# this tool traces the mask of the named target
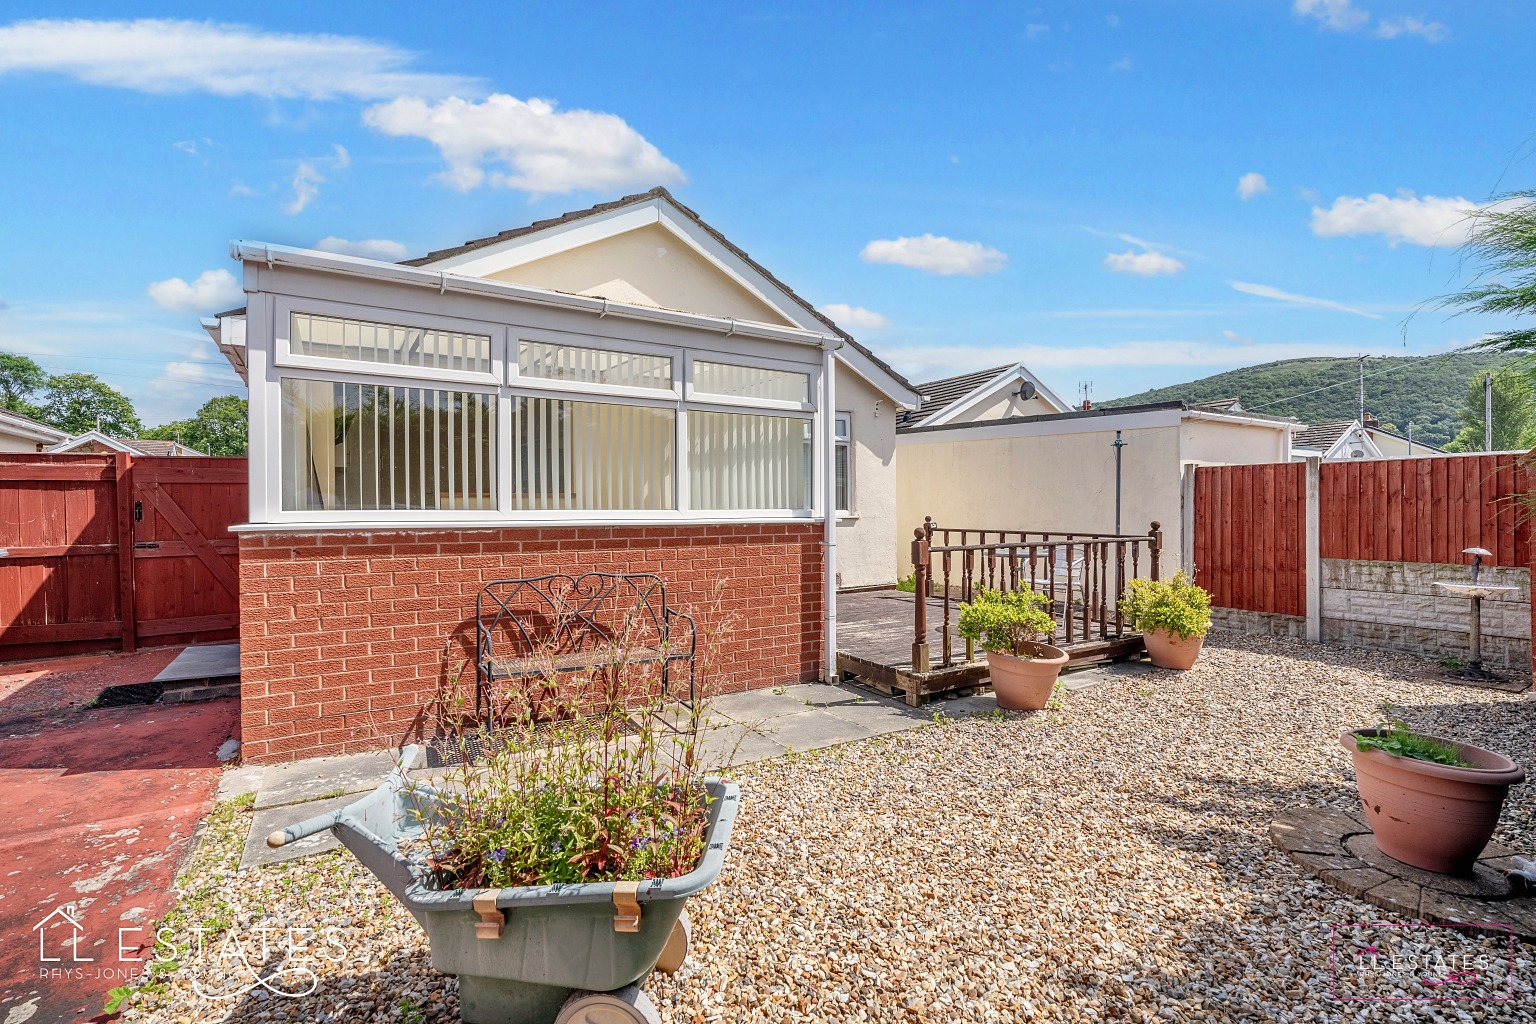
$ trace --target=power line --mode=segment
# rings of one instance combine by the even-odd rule
[[[1415,362],[1404,362],[1397,365],[1360,376],[1352,376],[1347,379],[1311,390],[1298,393],[1255,406],[1244,406],[1252,412],[1270,406],[1283,403],[1339,387],[1357,385],[1359,380],[1371,378],[1414,366],[1423,365]],[[1466,353],[1449,352],[1420,358],[1435,359]],[[1349,361],[1354,361],[1355,357],[1349,357]],[[1401,357],[1382,357],[1386,358],[1403,358]]]

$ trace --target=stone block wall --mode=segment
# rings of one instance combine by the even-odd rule
[[[1467,658],[1469,651],[1470,600],[1446,594],[1432,585],[1437,580],[1464,582],[1470,580],[1468,565],[1340,559],[1322,559],[1321,637],[1325,641],[1387,649],[1437,658]],[[1489,566],[1484,568],[1479,582],[1518,587],[1506,597],[1484,599],[1482,606],[1482,650],[1485,667],[1498,671],[1528,672],[1531,665],[1530,569],[1519,567]]]

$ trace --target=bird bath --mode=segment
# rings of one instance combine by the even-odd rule
[[[1448,593],[1470,599],[1471,605],[1469,674],[1483,678],[1492,678],[1492,674],[1483,669],[1481,657],[1481,603],[1484,598],[1491,598],[1520,590],[1517,586],[1479,583],[1479,577],[1483,557],[1492,557],[1492,553],[1483,548],[1468,548],[1462,552],[1473,556],[1470,582],[1434,581],[1432,585]]]

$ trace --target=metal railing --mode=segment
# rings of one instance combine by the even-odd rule
[[[1127,631],[1117,600],[1131,579],[1160,579],[1161,525],[1154,521],[1146,534],[1108,534],[942,528],[929,517],[915,531],[911,551],[915,588],[912,662],[914,671],[925,672],[934,668],[929,647],[929,598],[939,599],[942,611],[940,667],[953,665],[957,604],[969,601],[982,588],[1007,592],[1023,586],[1047,595],[1048,610],[1059,626],[1056,642],[1070,646],[1118,640],[1135,635]],[[967,641],[965,660],[974,660],[975,652]]]

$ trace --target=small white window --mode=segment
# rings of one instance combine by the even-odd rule
[[[335,317],[293,312],[290,318],[290,351],[296,355],[445,370],[485,373],[491,370],[490,336],[460,332],[409,327]]]
[[[693,367],[693,390],[698,393],[737,398],[805,403],[809,401],[809,375],[805,373],[726,363],[695,360]]]
[[[851,499],[852,488],[851,465],[851,413],[838,413],[835,418],[835,511],[840,514],[850,514],[853,507]]]
[[[671,390],[673,385],[673,359],[669,356],[659,356],[527,340],[521,340],[518,345],[518,373],[524,377],[583,383]]]

